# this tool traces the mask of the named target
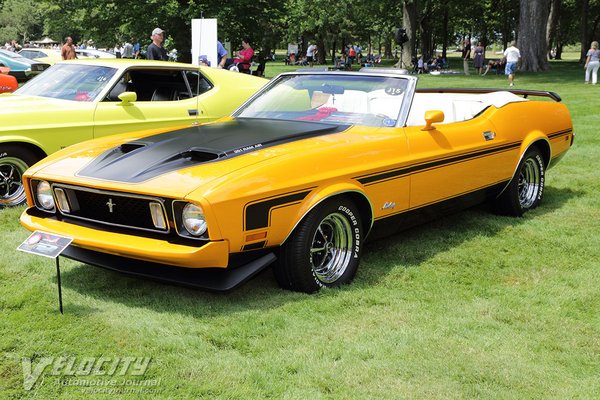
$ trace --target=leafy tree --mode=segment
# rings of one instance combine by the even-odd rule
[[[272,49],[276,47],[285,32],[285,24],[284,15],[285,3],[280,0],[239,0],[234,3],[219,4],[215,1],[213,5],[207,3],[191,7],[197,18],[202,11],[204,16],[217,18],[218,22],[219,37],[223,40],[230,41],[234,48],[241,47],[241,39],[247,35],[251,40],[254,50],[260,50],[263,58],[269,55]]]
[[[32,35],[41,34],[42,18],[42,13],[38,4],[33,0],[4,0],[1,5],[0,14],[0,41],[18,40],[22,42],[28,41]]]

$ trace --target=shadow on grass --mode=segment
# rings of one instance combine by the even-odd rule
[[[364,263],[373,267],[368,273],[363,274],[360,280],[365,280],[366,285],[374,285],[387,275],[391,269],[400,265],[406,268],[419,266],[427,260],[434,257],[478,236],[492,237],[508,228],[517,226],[533,219],[537,219],[561,209],[567,202],[573,198],[584,196],[585,192],[568,189],[561,189],[546,187],[542,204],[534,210],[519,218],[495,215],[488,203],[484,204],[453,214],[444,217],[380,240],[369,242],[363,255]]]
[[[76,263],[75,267],[68,268],[62,275],[63,286],[82,294],[102,301],[119,303],[132,307],[147,308],[159,312],[174,312],[203,318],[247,310],[276,308],[289,302],[294,302],[312,296],[280,290],[269,268],[244,285],[226,294],[201,291],[131,277],[111,271]],[[365,268],[359,270],[355,284],[347,286],[344,291],[373,286],[397,266],[414,267],[433,257],[477,236],[493,236],[507,227],[521,224],[532,218],[537,218],[561,208],[566,202],[575,197],[581,197],[583,193],[567,189],[559,189],[547,187],[543,205],[522,218],[500,217],[493,214],[483,205],[442,218],[389,237],[368,243],[363,254]],[[65,307],[80,315],[94,313],[95,309],[89,305],[72,303]],[[339,291],[325,291],[325,296],[336,296]],[[401,252],[396,251],[401,245]]]

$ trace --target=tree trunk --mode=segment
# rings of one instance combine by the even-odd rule
[[[598,15],[594,21],[592,25],[592,27],[591,32],[589,37],[596,38],[597,36],[597,32],[598,26],[600,23],[600,15]]]
[[[549,66],[547,56],[546,30],[550,8],[550,0],[520,0],[520,17],[518,35],[518,47],[521,53],[521,63],[520,70],[525,71],[531,71],[535,72],[548,70]]]
[[[582,15],[581,16],[581,45],[580,62],[584,63],[586,59],[587,50],[588,50],[590,43],[588,35],[588,26],[589,4],[589,0],[582,0],[581,11]]]
[[[551,52],[554,45],[556,41],[557,33],[557,29],[559,21],[560,12],[561,4],[561,0],[551,0],[551,5],[550,12],[548,20],[546,32],[547,48],[548,57],[551,59],[552,57]]]
[[[384,57],[388,58],[392,58],[392,39],[388,37],[388,38],[385,39],[384,46]]]
[[[563,46],[561,42],[559,40],[556,44],[556,50],[555,59],[558,60],[562,60],[562,56]]]
[[[335,66],[335,57],[336,59],[335,53],[336,55],[336,49],[337,41],[338,40],[334,39],[333,40],[331,51],[331,60],[333,65]]]
[[[404,67],[399,65],[400,68],[405,68],[410,69],[411,60],[416,56],[415,51],[416,47],[417,19],[417,10],[418,4],[417,0],[403,0],[403,26],[409,39],[407,43],[404,44],[402,58]]]
[[[319,36],[316,40],[316,43],[318,51],[317,56],[317,60],[319,64],[325,64],[326,62],[326,48],[324,40]]]
[[[433,40],[432,35],[432,31],[430,27],[429,20],[427,19],[422,19],[420,25],[421,50],[423,57],[424,62],[426,62],[431,58],[432,54]]]
[[[448,32],[449,14],[448,9],[446,6],[444,9],[442,27],[442,58],[445,59],[447,58],[447,46],[449,41],[448,38]]]

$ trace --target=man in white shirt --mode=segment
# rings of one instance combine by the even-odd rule
[[[514,86],[513,82],[517,67],[517,64],[521,56],[518,48],[516,48],[516,42],[511,42],[511,46],[507,48],[504,52],[504,56],[506,59],[505,75],[508,75],[509,86]]]
[[[306,52],[307,60],[309,63],[312,68],[315,58],[317,51],[317,46],[314,44],[310,44],[310,42]]]

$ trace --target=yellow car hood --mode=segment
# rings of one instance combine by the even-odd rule
[[[134,193],[159,194],[180,199],[201,187],[210,192],[208,183],[220,177],[273,157],[277,152],[253,151],[293,141],[327,134],[343,130],[345,126],[299,121],[236,120],[165,132],[149,131],[142,134],[120,135],[75,145],[54,155],[31,168],[27,174],[54,181]]]
[[[57,125],[67,124],[72,125],[79,118],[82,122],[91,120],[89,112],[93,112],[96,103],[88,102],[80,102],[14,94],[2,94],[0,98],[0,131],[4,131],[13,130],[16,126],[21,127],[40,127],[40,123],[47,127]],[[80,113],[86,109],[89,113]]]

